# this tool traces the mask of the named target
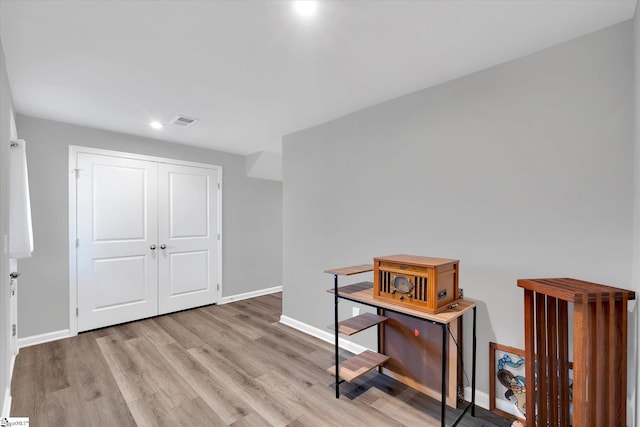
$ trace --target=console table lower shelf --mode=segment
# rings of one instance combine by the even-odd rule
[[[381,373],[385,373],[424,393],[424,387],[415,382],[407,381],[407,377],[393,371],[398,362],[385,353],[384,343],[385,325],[387,321],[397,323],[398,314],[410,320],[426,323],[441,330],[441,376],[439,397],[441,402],[441,426],[445,427],[446,407],[448,401],[450,406],[455,406],[455,392],[447,394],[450,372],[455,382],[455,370],[458,359],[449,352],[449,336],[453,337],[451,329],[465,313],[472,312],[473,316],[471,391],[471,401],[452,425],[456,426],[469,411],[475,416],[476,347],[476,303],[463,299],[455,306],[435,315],[374,298],[371,282],[363,282],[341,287],[337,287],[338,275],[348,275],[363,272],[366,266],[357,266],[361,269],[354,268],[349,269],[347,274],[341,269],[327,271],[335,275],[334,288],[327,291],[335,294],[335,302],[336,364],[327,370],[336,377],[336,399],[340,395],[339,386],[342,381],[351,382],[377,367]],[[337,333],[351,335],[374,326],[378,328],[378,352],[369,350],[341,362],[338,357]],[[340,298],[377,308],[378,314],[366,313],[337,323],[337,305]]]
[[[340,364],[339,371],[339,376],[346,381],[351,382],[372,370],[382,365],[388,361],[390,357],[368,350],[351,358]],[[332,374],[335,375],[336,366],[334,365],[327,370]]]

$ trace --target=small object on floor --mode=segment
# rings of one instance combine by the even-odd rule
[[[512,423],[511,427],[524,427],[523,423],[518,420],[516,420]]]

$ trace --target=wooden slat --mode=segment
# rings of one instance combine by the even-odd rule
[[[548,372],[546,340],[546,334],[547,328],[545,308],[546,296],[540,293],[536,293],[536,359],[538,370],[538,386],[537,390],[538,402],[538,415],[541,420],[547,420],[548,413],[547,409],[548,405]]]
[[[614,419],[615,426],[624,426],[626,422],[626,400],[627,380],[627,301],[625,295],[620,303],[616,303],[617,332],[618,340],[616,365],[618,368],[617,377],[619,382],[618,387],[622,394],[618,402],[618,410]]]
[[[525,288],[524,295],[524,308],[525,340],[525,366],[526,412],[526,427],[535,427],[535,417],[529,415],[535,413],[535,393],[531,391],[535,390],[535,363],[531,363],[535,360],[535,321],[534,298],[534,292]],[[495,378],[494,374],[491,378]]]
[[[373,264],[363,264],[361,265],[351,266],[333,269],[325,270],[325,273],[335,274],[333,275],[348,276],[358,274],[366,272],[373,271]]]
[[[547,344],[548,342],[548,362],[549,370],[548,374],[549,382],[549,415],[550,425],[554,426],[558,426],[558,399],[559,395],[558,380],[558,366],[557,344],[558,340],[557,325],[557,298],[547,297],[547,313],[548,335]]]
[[[595,390],[595,400],[592,402],[601,402],[595,405],[595,415],[596,425],[605,425],[606,414],[607,404],[606,406],[607,399],[604,374],[605,370],[605,355],[606,351],[605,344],[605,325],[603,313],[603,309],[602,294],[597,294],[595,305],[595,313],[593,329],[595,332],[595,336],[592,336],[595,346],[595,356],[596,362],[592,371],[594,379],[596,385]]]
[[[389,360],[389,357],[372,351],[367,350],[339,364],[339,377],[349,382],[353,381],[361,376],[383,364]],[[335,375],[335,365],[328,369],[328,372]]]
[[[340,322],[338,328],[339,332],[349,336],[384,322],[389,318],[382,316],[367,312]]]
[[[597,323],[595,315],[596,311],[595,303],[584,303],[587,307],[588,319],[587,338],[585,347],[580,350],[587,353],[587,360],[586,367],[588,367],[587,376],[587,399],[583,404],[590,405],[597,405],[596,381],[597,377],[597,340],[596,336],[597,332]],[[587,418],[585,426],[595,426],[596,419],[596,408],[591,408],[587,413]]]
[[[586,376],[587,372],[586,367],[586,352],[584,348],[586,341],[586,336],[588,329],[588,304],[574,304],[574,337],[573,352],[574,356],[573,407],[573,425],[580,426],[586,426],[586,414],[587,410],[586,405]]]
[[[559,368],[559,385],[560,427],[567,427],[570,425],[569,398],[569,369],[568,334],[568,303],[565,301],[558,301],[558,346]]]
[[[608,401],[607,402],[608,414],[611,419],[615,419],[617,411],[616,408],[618,400],[622,397],[617,392],[617,383],[616,376],[618,368],[613,357],[609,357],[605,364],[606,368],[607,388]],[[606,306],[606,323],[607,329],[606,333],[607,337],[606,347],[609,348],[617,346],[617,338],[615,324],[615,300],[609,297],[609,301]],[[607,351],[608,356],[611,356],[611,352]]]

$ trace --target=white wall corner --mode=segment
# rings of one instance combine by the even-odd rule
[[[284,315],[280,316],[280,323],[293,328],[331,344],[335,344],[335,337],[334,333],[320,329],[297,320]],[[355,354],[359,354],[367,350],[376,351],[367,347],[366,347],[343,338],[339,338],[339,347]]]
[[[246,177],[255,178],[278,181],[282,181],[282,156],[279,154],[265,151],[261,151],[246,156],[245,161]]]

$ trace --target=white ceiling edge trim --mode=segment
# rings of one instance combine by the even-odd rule
[[[282,156],[276,153],[261,151],[245,156],[246,177],[278,181],[283,181],[282,164]]]

